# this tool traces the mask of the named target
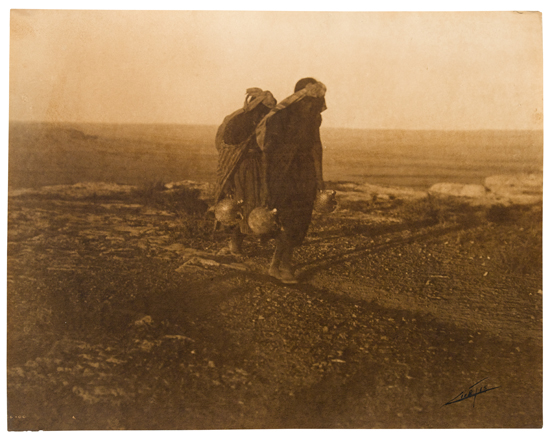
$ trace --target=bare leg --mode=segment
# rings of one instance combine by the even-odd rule
[[[269,270],[268,274],[278,279],[280,279],[279,267],[281,262],[282,256],[285,249],[285,242],[280,234],[275,241],[275,250]]]
[[[245,235],[241,233],[240,228],[237,224],[233,230],[229,246],[231,254],[241,255],[242,253],[242,245]]]
[[[293,248],[289,242],[284,232],[282,232],[277,238],[275,251],[271,265],[269,270],[269,274],[285,283],[289,284],[298,282],[294,276],[292,264],[292,256]]]
[[[290,245],[288,245],[283,253],[279,269],[281,277],[282,282],[290,284],[293,283],[298,283],[298,281],[294,275],[294,267],[292,264],[293,247]]]
[[[292,257],[294,248],[291,246],[287,246],[286,250],[283,253],[282,260],[281,258],[280,270],[284,270],[290,272],[291,274],[294,272],[294,268],[292,264]]]

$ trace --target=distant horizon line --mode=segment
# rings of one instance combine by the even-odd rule
[[[173,125],[188,126],[217,127],[220,124],[187,123],[165,122],[106,122],[84,121],[80,122],[76,121],[51,121],[29,120],[9,120],[9,123],[49,124],[69,124],[80,125],[84,124],[103,125],[159,125],[175,126]],[[330,129],[351,130],[383,130],[394,131],[398,130],[409,131],[544,131],[544,128],[534,128],[530,129],[526,128],[449,128],[396,128],[354,127],[342,127],[322,126],[322,128]]]

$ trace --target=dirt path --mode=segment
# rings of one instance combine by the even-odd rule
[[[317,428],[541,427],[542,419],[542,289],[540,205],[508,209],[503,219],[492,219],[485,208],[452,208],[446,203],[428,206],[420,201],[369,204],[361,211],[350,209],[315,218],[307,243],[296,252],[301,283],[290,287],[265,276],[273,244],[262,245],[256,240],[246,240],[247,257],[235,258],[224,253],[227,235],[220,232],[211,237],[211,221],[179,213],[164,203],[145,203],[125,189],[115,193],[81,197],[32,193],[10,197],[8,259],[8,374],[10,429],[186,429],[215,428]],[[499,387],[472,399],[443,406],[479,380],[488,388]]]

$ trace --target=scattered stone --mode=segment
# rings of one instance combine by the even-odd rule
[[[200,182],[188,180],[183,181],[171,182],[164,185],[165,188],[169,190],[180,188],[196,189],[200,191],[199,199],[209,199],[213,197],[215,188],[213,184],[206,182]]]
[[[209,259],[205,259],[200,257],[194,256],[182,265],[177,271],[181,270],[179,269],[185,267],[201,265],[202,266],[210,266],[219,267],[220,263],[216,261]]]
[[[100,204],[100,206],[106,209],[118,208],[133,209],[138,209],[143,207],[143,205],[139,204],[134,204],[114,203],[103,203],[105,204]]]
[[[118,193],[130,193],[133,188],[131,185],[122,185],[111,183],[98,182],[96,183],[88,182],[90,183],[79,183],[72,185],[60,185],[46,186],[35,189],[30,188],[9,190],[9,196],[19,196],[27,194],[42,195],[48,195],[55,194],[61,196],[61,198],[82,198],[92,196],[94,195],[101,196]]]
[[[124,237],[116,236],[108,236],[104,239],[112,241],[125,241],[125,239]]]
[[[105,360],[107,361],[105,362],[117,364],[124,363],[126,362],[126,360],[122,360],[114,358],[115,357],[111,357]]]
[[[144,340],[140,342],[139,348],[143,351],[149,352],[155,346],[157,346],[161,344],[161,341],[157,340],[152,341]]]
[[[390,201],[391,199],[389,194],[387,194],[381,193],[383,194],[378,194],[376,197],[376,201],[380,202],[385,201]]]
[[[145,231],[151,230],[149,228],[145,227],[124,226],[123,226],[118,226],[114,227],[114,231],[129,233],[133,236],[138,236],[140,235]]]
[[[165,335],[164,338],[171,339],[186,340],[194,342],[194,340],[188,337],[181,335]]]
[[[197,256],[201,257],[208,256],[212,256],[212,253],[210,253],[203,251],[191,248],[185,248],[181,251],[184,257],[189,256]]]
[[[146,209],[141,212],[143,215],[154,216],[167,216],[172,217],[177,215],[174,213],[162,210],[154,209]]]
[[[534,174],[527,174],[508,175],[497,175],[489,177],[485,179],[485,186],[497,195],[506,196],[514,196],[523,194],[532,195],[542,195],[543,189],[543,177],[542,173]]]
[[[245,271],[249,271],[249,269],[247,265],[240,263],[221,263],[220,266],[238,270]]]
[[[178,252],[185,250],[185,246],[183,244],[179,243],[175,243],[163,248],[166,250]]]
[[[133,323],[137,326],[150,326],[153,322],[153,320],[151,316],[147,315]]]
[[[468,197],[481,197],[486,196],[487,190],[483,185],[471,184],[449,183],[436,183],[428,190],[433,193],[451,196]]]
[[[195,270],[196,271],[200,271],[204,269],[200,267],[195,265],[188,265],[187,262],[176,269],[175,271],[179,273],[187,272]]]
[[[230,254],[230,250],[229,247],[223,247],[223,248],[219,250],[216,254],[218,256],[225,256]]]

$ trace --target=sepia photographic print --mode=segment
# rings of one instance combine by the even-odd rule
[[[542,428],[542,357],[543,13],[535,11],[430,12],[12,9],[10,15],[9,94],[9,149],[7,237],[7,430],[389,429],[460,428]]]

